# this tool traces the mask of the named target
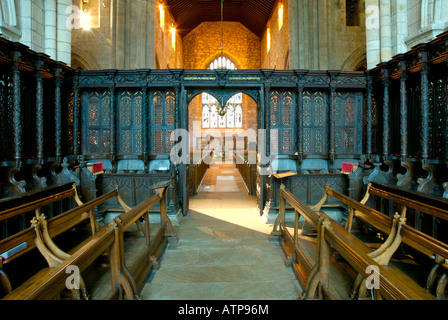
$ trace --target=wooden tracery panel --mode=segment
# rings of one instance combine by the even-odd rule
[[[100,92],[94,91],[92,92],[87,92],[85,96],[86,102],[83,106],[86,106],[84,122],[86,130],[84,130],[84,154],[89,155],[105,155],[110,153],[110,134],[111,108],[110,92],[106,91]]]
[[[304,154],[323,155],[328,154],[328,141],[327,137],[328,133],[327,131],[328,115],[327,109],[328,101],[328,93],[319,91],[315,92],[305,91],[303,95],[303,146]]]
[[[280,154],[292,154],[296,152],[296,143],[295,114],[294,110],[295,100],[295,95],[290,91],[272,91],[270,98],[270,105],[271,109],[270,116],[271,144],[271,153],[276,152]]]
[[[1,125],[0,128],[0,137],[1,141],[0,148],[0,160],[9,160],[13,159],[13,147],[14,143],[13,136],[13,122],[10,120],[13,119],[13,87],[12,74],[7,70],[1,70],[0,75],[0,121]]]
[[[155,91],[152,100],[151,121],[151,128],[152,132],[151,137],[151,150],[153,154],[169,154],[174,143],[170,141],[170,135],[175,128],[176,104],[175,92],[171,91]]]
[[[363,97],[361,93],[347,92],[336,92],[335,101],[335,153],[339,155],[359,155],[362,151],[362,121],[362,107]]]
[[[138,155],[142,153],[143,145],[143,99],[141,91],[124,91],[119,94],[118,105],[118,153],[122,155],[127,155],[131,154]]]

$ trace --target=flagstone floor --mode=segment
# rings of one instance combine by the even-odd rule
[[[179,240],[177,244],[169,244],[160,265],[160,269],[152,274],[141,294],[143,300],[292,300],[297,299],[301,291],[300,287],[292,271],[284,265],[285,258],[279,244],[269,242],[268,238],[273,226],[262,221],[256,206],[256,198],[248,195],[240,175],[233,164],[212,164],[206,174],[198,196],[190,198],[190,211],[180,224],[174,227]]]

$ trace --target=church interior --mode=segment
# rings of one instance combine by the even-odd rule
[[[0,300],[448,300],[448,0],[1,0],[0,13]]]

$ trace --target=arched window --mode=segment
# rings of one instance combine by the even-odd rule
[[[202,111],[202,127],[205,128],[210,128],[210,109],[208,105],[204,105]]]
[[[243,127],[242,118],[242,107],[241,105],[237,105],[235,108],[235,128],[241,128]]]
[[[233,96],[226,104],[225,113],[221,113],[221,105],[213,96],[207,93],[202,93],[202,100],[203,112],[202,115],[202,128],[243,128],[242,93],[239,93]],[[224,69],[237,70],[234,63],[230,59],[223,56],[220,56],[211,62],[208,68],[209,70]],[[207,115],[210,120],[206,121]],[[203,111],[205,110],[209,110],[209,113]]]

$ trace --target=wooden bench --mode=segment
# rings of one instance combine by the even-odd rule
[[[413,300],[421,300],[434,299],[436,298],[421,287],[410,281],[398,270],[381,265],[369,255],[372,251],[370,247],[324,213],[312,209],[299,200],[282,186],[280,193],[280,211],[279,216],[275,223],[271,237],[279,237],[283,243],[282,247],[289,247],[287,253],[293,252],[295,262],[293,264],[303,263],[305,254],[299,247],[301,241],[301,230],[299,230],[299,217],[303,217],[308,225],[316,229],[317,235],[314,242],[315,261],[311,270],[307,270],[301,266],[295,266],[296,273],[304,286],[304,293],[301,298],[308,299],[313,299],[326,297],[330,299],[337,299],[335,286],[345,287],[340,283],[330,282],[335,279],[334,273],[336,268],[331,265],[339,264],[332,262],[334,258],[330,251],[335,251],[364,279],[368,279],[371,274],[368,273],[369,268],[374,267],[379,273],[379,287],[372,296],[376,299]],[[295,218],[293,234],[292,236],[285,224],[285,213],[286,201],[295,209]],[[306,276],[302,274],[308,272]]]
[[[20,217],[22,224],[27,224],[26,217],[21,215],[23,215],[30,212],[33,216],[35,210],[47,207],[47,214],[51,217],[67,210],[77,205],[83,204],[78,196],[76,186],[69,182],[68,184],[58,185],[45,188],[38,190],[30,191],[20,195],[4,199],[0,199],[0,222],[4,223],[10,219],[16,217]],[[70,198],[72,203],[65,206],[61,203],[64,201],[68,201]],[[7,238],[7,232],[3,232],[3,238]],[[20,228],[25,229],[26,227]]]
[[[73,244],[74,249],[67,253],[60,249],[54,241],[55,238],[68,231],[80,225],[84,222],[89,221],[90,229],[91,234],[95,234],[99,228],[98,224],[94,217],[94,209],[112,198],[116,197],[125,211],[132,210],[121,199],[118,190],[114,190],[106,194],[84,204],[79,202],[80,205],[54,217],[47,220],[46,216],[41,212],[42,207],[52,199],[42,199],[30,204],[24,205],[18,208],[17,212],[28,211],[33,207],[36,213],[31,222],[31,226],[24,230],[0,241],[0,253],[7,253],[2,258],[2,263],[7,264],[23,256],[32,250],[37,248],[45,259],[50,269],[58,265],[64,260],[68,258],[72,252],[76,251],[76,244]],[[44,268],[37,273],[34,277],[39,277],[49,272],[48,268]],[[15,210],[9,209],[7,215],[13,215]],[[9,286],[6,286],[7,292],[11,292],[12,289],[9,282]],[[84,299],[88,299],[86,293],[82,293]],[[79,290],[73,293],[79,296]],[[24,248],[19,250],[16,248]]]
[[[405,190],[397,187],[374,183],[369,183],[364,198],[360,201],[366,204],[370,203],[373,208],[372,196],[390,201],[388,208],[407,211],[408,222],[403,232],[406,234],[408,229],[412,228],[413,232],[418,234],[418,243],[403,242],[418,252],[426,256],[430,259],[434,260],[435,264],[428,276],[426,286],[427,290],[431,290],[435,285],[435,290],[437,298],[446,298],[445,292],[448,282],[448,245],[444,242],[437,239],[437,233],[434,227],[437,225],[436,220],[437,219],[448,223],[448,200],[438,197],[431,196],[409,190]],[[422,232],[422,226],[420,222],[419,216],[424,216],[430,220],[431,228],[427,228],[426,232]],[[412,211],[414,218],[411,226],[409,222],[410,211]],[[443,275],[438,277],[439,272]]]
[[[66,285],[69,275],[66,271],[71,267],[76,266],[80,273],[88,269],[103,253],[107,252],[110,260],[110,273],[105,275],[110,281],[110,291],[106,299],[126,299],[130,300],[139,299],[138,293],[144,283],[145,279],[155,263],[155,257],[159,255],[164,242],[169,238],[173,241],[178,241],[170,221],[166,214],[166,190],[170,182],[154,186],[156,192],[135,207],[117,217],[108,224],[97,231],[79,246],[63,261],[53,268],[38,276],[37,275],[30,279],[5,297],[4,300],[38,300],[59,299],[60,293],[66,289]],[[146,244],[138,258],[129,267],[125,257],[124,234],[133,224],[141,218],[145,220],[144,235]],[[149,218],[148,211],[160,201],[161,227],[155,236],[150,237]]]
[[[387,238],[380,247],[368,254],[374,259],[382,265],[388,265],[393,255],[402,243],[425,255],[435,260],[437,264],[430,273],[427,281],[426,288],[429,291],[435,279],[436,272],[438,268],[447,266],[448,250],[448,244],[440,241],[406,224],[406,210],[409,205],[416,208],[422,208],[417,202],[411,199],[406,199],[397,197],[390,194],[386,197],[394,197],[401,205],[399,209],[401,214],[396,213],[393,218],[382,213],[363,204],[368,200],[368,192],[362,202],[358,202],[328,187],[327,187],[324,195],[320,202],[310,209],[319,211],[323,203],[327,200],[328,196],[332,196],[348,206],[349,210],[349,215],[344,227],[350,232],[352,229],[353,219],[355,218],[371,226],[382,233],[387,235]],[[442,277],[436,291],[437,298],[443,298],[443,294],[446,284],[446,276]],[[442,211],[437,208],[432,208],[432,210],[442,215]],[[369,189],[369,192],[376,192]],[[356,288],[353,293],[357,293]]]
[[[11,235],[8,231],[3,232],[3,238],[0,242],[0,277],[4,293],[9,293],[12,289],[11,281],[3,269],[3,266],[13,261],[17,258],[33,249],[33,243],[10,241],[18,234],[25,231],[28,228],[25,221],[38,212],[40,213],[45,206],[47,213],[52,216],[62,213],[65,207],[67,209],[78,205],[82,205],[82,201],[78,197],[76,186],[72,183],[53,186],[25,193],[21,195],[0,200],[0,222],[4,223],[6,227],[11,227],[10,221],[13,219],[20,219],[21,227],[16,230],[16,234]],[[72,202],[65,206],[60,202]]]

